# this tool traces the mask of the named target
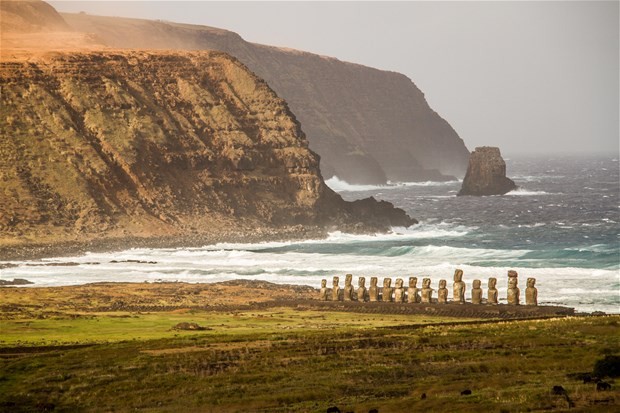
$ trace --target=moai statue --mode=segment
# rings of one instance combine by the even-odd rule
[[[371,277],[370,282],[370,286],[368,292],[369,300],[370,302],[374,302],[379,301],[379,288],[377,287],[378,279],[377,277]]]
[[[382,297],[382,301],[386,302],[390,302],[392,301],[393,289],[391,286],[391,278],[390,278],[385,277],[383,281]]]
[[[321,288],[319,294],[319,300],[322,301],[327,301],[327,296],[326,279],[322,279],[321,282]]]
[[[433,291],[431,287],[431,282],[430,278],[424,278],[422,283],[421,300],[422,303],[431,303],[432,301],[432,293]]]
[[[491,277],[488,281],[488,296],[487,303],[493,305],[497,305],[498,303],[498,291],[496,288],[497,279],[493,277]]]
[[[446,288],[447,282],[444,278],[439,281],[438,298],[438,303],[441,304],[446,304],[448,299],[448,289]]]
[[[358,282],[357,296],[357,300],[360,302],[365,302],[367,299],[367,290],[365,286],[365,277],[359,277]]]
[[[353,297],[353,292],[354,290],[352,284],[352,274],[346,274],[345,278],[344,297],[344,301],[352,301]]]
[[[463,271],[459,269],[456,269],[454,274],[453,297],[453,302],[462,304],[465,303],[465,292],[466,286],[464,282],[462,281]]]
[[[403,287],[403,281],[401,278],[397,278],[396,281],[394,292],[394,301],[398,303],[402,303],[404,302],[405,294],[405,290]]]
[[[477,279],[476,278],[473,282],[473,286],[471,294],[472,294],[472,304],[481,304],[482,302],[482,298],[483,292],[481,288],[481,281]]]
[[[537,305],[537,288],[535,288],[535,284],[536,280],[535,278],[528,278],[527,280],[526,297],[526,305],[538,306]]]
[[[508,304],[513,305],[519,305],[520,291],[517,285],[518,283],[518,275],[516,271],[512,270],[508,272],[508,281],[507,300]]]
[[[340,299],[340,288],[338,284],[339,284],[339,277],[334,275],[333,279],[332,296],[332,301],[339,301]]]
[[[418,292],[418,288],[416,287],[417,281],[417,277],[410,277],[409,280],[409,286],[407,291],[408,297],[407,301],[409,302],[407,303],[418,303],[420,302],[420,298]]]

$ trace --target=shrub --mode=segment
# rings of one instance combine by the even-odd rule
[[[597,377],[620,377],[620,356],[616,355],[606,355],[603,359],[599,360],[595,363],[593,374]]]

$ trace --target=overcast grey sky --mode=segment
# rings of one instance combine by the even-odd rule
[[[401,72],[411,78],[425,94],[429,104],[455,128],[470,150],[481,145],[500,146],[504,154],[535,152],[619,152],[619,2],[574,1],[528,2],[485,1],[433,2],[304,2],[123,1],[49,1],[60,11],[165,20],[213,26],[237,32],[247,41],[304,50],[382,69]]]

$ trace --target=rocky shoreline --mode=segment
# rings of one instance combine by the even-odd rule
[[[54,257],[82,255],[88,252],[109,252],[120,251],[135,248],[193,248],[220,243],[252,243],[282,241],[288,241],[325,238],[329,231],[324,228],[297,225],[278,228],[259,228],[249,231],[223,231],[216,233],[199,233],[164,236],[138,237],[133,236],[100,238],[69,241],[62,241],[55,243],[26,243],[18,245],[0,245],[0,261],[30,260]]]

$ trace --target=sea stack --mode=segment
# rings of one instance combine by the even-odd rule
[[[476,196],[497,195],[502,195],[517,188],[516,184],[510,179],[506,177],[506,166],[505,162],[501,156],[499,148],[495,147],[477,147],[470,155],[468,167],[461,189],[457,195],[472,195]]]

